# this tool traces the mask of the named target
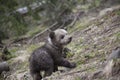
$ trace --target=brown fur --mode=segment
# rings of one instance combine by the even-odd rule
[[[40,71],[45,71],[45,75],[43,76],[50,76],[52,73],[53,72],[58,70],[58,66],[62,66],[70,68],[74,68],[76,66],[75,63],[71,63],[64,58],[62,54],[64,46],[65,45],[69,44],[71,42],[72,38],[71,36],[67,35],[67,32],[66,31],[62,29],[59,29],[55,31],[50,33],[49,36],[48,40],[45,45],[35,50],[30,57],[30,71],[32,76],[34,80],[41,80],[42,78],[41,74],[40,76]]]

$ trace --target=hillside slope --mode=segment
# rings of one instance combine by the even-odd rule
[[[68,59],[77,63],[77,67],[76,68],[71,70],[62,68],[59,68],[66,71],[64,72],[59,72],[59,71],[54,73],[49,77],[48,77],[44,79],[51,80],[87,80],[91,74],[103,67],[103,65],[106,60],[106,59],[113,49],[119,46],[120,46],[120,6],[115,6],[113,7],[104,9],[95,17],[85,17],[79,21],[76,22],[75,26],[72,27],[67,30],[73,35],[73,39],[72,43],[67,46],[72,50],[73,54],[68,55]],[[11,70],[10,72],[4,73],[2,74],[2,78],[0,79],[7,80],[32,80],[32,79],[29,73],[29,64],[28,60],[30,55],[32,51],[43,44],[45,43],[38,43],[40,44],[28,45],[24,45],[21,47],[12,47],[10,51],[15,54],[16,57],[13,58],[8,61],[9,65],[10,63]],[[120,77],[114,77],[116,76],[112,77],[117,79],[115,80],[120,80]],[[101,80],[98,77],[96,80]],[[106,80],[106,78],[102,78],[102,79],[103,80]],[[111,76],[109,79],[112,78]]]
[[[113,6],[115,7],[107,8],[105,9],[100,12],[99,15],[92,20],[90,18],[85,24],[85,21],[78,22],[75,27],[71,30],[74,37],[74,39],[72,43],[69,46],[74,53],[74,56],[70,59],[73,61],[77,63],[77,68],[76,68],[72,70],[52,78],[51,76],[50,80],[88,80],[91,75],[95,72],[101,69],[103,69],[104,64],[108,56],[112,51],[114,49],[119,46],[120,46],[120,6]],[[120,80],[120,76],[118,77],[114,76],[112,77],[107,78],[105,77],[98,78],[95,80],[107,80]],[[81,27],[86,27],[86,28],[81,30]]]

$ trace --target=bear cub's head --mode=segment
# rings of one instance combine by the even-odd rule
[[[57,47],[62,47],[68,44],[72,41],[72,36],[68,35],[68,32],[66,30],[62,29],[57,29],[57,30],[50,32],[48,40],[49,43]]]

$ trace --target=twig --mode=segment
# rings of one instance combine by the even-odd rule
[[[70,25],[67,27],[70,27],[74,26],[75,22],[76,23],[78,15],[77,14],[74,18],[74,19]]]
[[[57,22],[56,22],[53,24],[48,28],[41,32],[37,34],[31,39],[30,39],[28,43],[30,43],[28,44],[32,43],[33,40],[37,37],[41,35],[45,32],[48,31],[56,25],[59,23]]]
[[[71,75],[77,73],[78,73],[89,70],[90,69],[95,68],[93,67],[89,67],[89,68],[81,70],[79,70],[72,72],[66,73],[55,77],[59,78],[64,76]]]

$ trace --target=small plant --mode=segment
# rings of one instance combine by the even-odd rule
[[[16,57],[16,55],[11,53],[9,54],[2,54],[2,59],[4,60],[8,60],[14,57]]]
[[[84,57],[88,59],[95,57],[95,54],[93,53],[91,53],[84,56]]]
[[[118,15],[120,15],[120,11],[118,11],[114,12]]]

